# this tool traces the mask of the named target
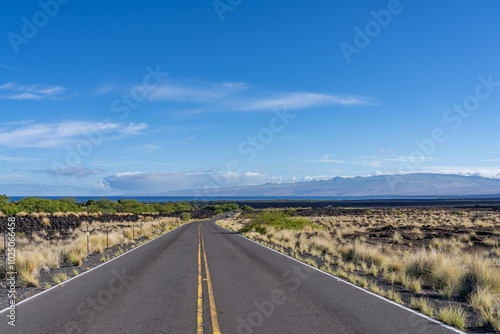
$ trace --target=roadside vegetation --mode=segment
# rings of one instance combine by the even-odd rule
[[[470,328],[485,330],[500,331],[500,219],[497,212],[474,210],[401,209],[397,210],[375,209],[362,212],[358,209],[332,209],[329,214],[314,215],[314,209],[285,209],[281,210],[265,210],[248,213],[243,212],[238,216],[218,222],[221,226],[233,230],[336,276],[461,329]]]
[[[132,248],[194,219],[200,220],[210,218],[217,214],[241,209],[237,204],[231,203],[216,205],[208,205],[200,209],[187,202],[145,203],[129,199],[114,201],[104,198],[94,201],[77,202],[74,198],[65,198],[52,200],[35,197],[27,197],[17,201],[11,201],[5,196],[0,196],[0,226],[6,222],[6,216],[16,216],[16,267],[19,287],[40,287],[39,277],[41,272],[49,272],[54,269],[69,267],[81,267],[89,255],[100,254],[98,262],[102,263],[109,260],[109,255],[104,256],[105,251],[113,250],[112,255],[116,256],[123,253],[124,248]],[[0,262],[0,279],[5,276],[4,262]],[[3,236],[0,240],[0,257],[3,258],[4,241]],[[58,271],[52,281],[63,281],[64,276],[60,277]],[[47,282],[42,282],[45,288]],[[89,235],[87,244],[87,231]]]
[[[235,203],[223,203],[225,204],[208,205],[203,207],[204,210],[213,210],[215,213],[220,214],[224,213],[225,212],[236,211],[240,210],[239,205]]]
[[[291,230],[302,230],[305,226],[309,226],[315,228],[321,228],[321,226],[311,223],[308,219],[293,217],[286,213],[282,211],[274,210],[257,213],[251,216],[251,223],[247,224],[241,228],[238,232],[242,233],[247,232],[254,231],[264,235],[269,227],[277,231],[286,229]]]
[[[38,277],[41,271],[48,272],[53,269],[64,267],[80,267],[85,259],[90,255],[103,253],[107,250],[116,249],[115,256],[123,253],[122,248],[138,245],[159,236],[168,231],[190,220],[185,219],[165,217],[154,219],[147,217],[137,221],[100,223],[102,222],[90,222],[70,231],[69,235],[58,234],[49,238],[44,231],[30,234],[20,233],[16,234],[16,269],[18,273],[18,287],[39,287]],[[55,283],[65,280],[66,271],[53,276]],[[0,277],[4,278],[5,270],[3,262],[0,266]],[[99,262],[104,262],[110,259],[102,256]],[[0,249],[3,253],[3,237],[0,243]],[[87,244],[87,229],[89,233]]]
[[[69,197],[53,200],[36,197],[26,197],[16,201],[11,201],[6,195],[0,195],[0,211],[5,215],[13,215],[25,213],[80,213],[80,212],[109,214],[122,213],[140,214],[141,213],[171,213],[177,211],[188,211],[194,209],[188,202],[146,203],[131,199],[125,199],[114,201],[104,198],[97,200],[90,199],[84,202],[77,202],[76,199]]]

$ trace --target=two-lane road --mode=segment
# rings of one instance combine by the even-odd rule
[[[6,311],[0,314],[0,333],[176,333],[238,333],[242,334],[259,333],[285,334],[296,333],[424,333],[437,334],[454,333],[452,330],[360,289],[356,288],[224,229],[211,221],[186,224],[153,241],[41,295],[24,302],[17,307],[16,327],[9,326]]]

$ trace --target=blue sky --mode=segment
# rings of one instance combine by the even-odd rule
[[[184,1],[9,1],[1,4],[0,83],[0,192],[9,195],[88,195],[153,194],[172,190],[260,184],[268,182],[295,182],[331,178],[415,172],[456,173],[500,178],[500,42],[500,3],[493,1],[324,1],[317,3],[294,0],[277,2],[188,0]]]

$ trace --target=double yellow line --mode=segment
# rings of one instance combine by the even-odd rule
[[[201,229],[201,222],[199,225],[199,239],[198,262],[198,292],[197,315],[197,334],[204,334],[203,325],[203,284],[202,257],[202,251],[205,267],[206,272],[207,290],[208,290],[210,307],[212,327],[213,334],[221,334],[221,333],[218,321],[217,313],[210,275],[207,259],[203,237]]]

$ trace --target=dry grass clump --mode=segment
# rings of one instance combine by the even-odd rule
[[[434,308],[430,305],[429,301],[427,298],[423,297],[417,299],[417,298],[412,297],[410,301],[410,308],[417,310],[431,317],[433,316],[435,312]]]
[[[81,235],[69,244],[63,246],[61,254],[63,259],[68,261],[75,266],[81,266],[83,259],[87,252],[87,239],[85,235]]]
[[[389,262],[388,256],[383,252],[379,246],[373,246],[363,243],[355,242],[351,244],[339,247],[338,251],[345,261],[351,261],[357,264],[364,263],[369,266],[382,267]]]
[[[498,302],[499,302],[498,297],[491,293],[489,289],[481,287],[472,292],[469,298],[470,304],[475,310],[480,311],[489,311],[493,310]]]
[[[409,257],[406,262],[405,274],[421,279],[425,285],[432,286],[440,290],[445,291],[444,295],[450,296],[452,291],[455,289],[463,272],[463,268],[454,256],[449,254],[440,252],[433,249],[429,251],[425,250],[421,250]]]
[[[76,250],[70,250],[70,251],[64,253],[64,259],[69,261],[70,262],[75,266],[81,266],[82,264],[83,259],[83,255],[79,252]]]
[[[422,288],[422,284],[420,280],[420,279],[407,278],[407,279],[404,285],[407,289],[407,290],[418,293],[421,292]]]
[[[494,267],[488,259],[483,258],[476,256],[468,264],[467,270],[460,280],[460,293],[468,298],[470,304],[481,316],[484,322],[488,323],[496,330],[500,330],[500,273],[498,269]]]
[[[383,291],[385,291],[379,287],[376,283],[372,281],[372,282],[369,283],[369,290],[374,293],[381,295],[383,295]]]
[[[18,270],[25,269],[31,273],[35,274],[38,268],[45,265],[45,260],[40,253],[32,252],[28,250],[23,251],[19,250],[16,255],[16,269]]]
[[[379,275],[378,274],[378,270],[377,265],[376,267],[373,263],[370,267],[363,271],[368,275],[375,276]]]
[[[500,294],[500,271],[492,265],[490,259],[475,255],[468,263],[464,274],[460,280],[460,295],[469,296],[478,290],[489,291],[494,294]]]
[[[124,233],[125,238],[130,239],[132,239],[132,231],[130,229],[126,229]]]
[[[102,253],[107,246],[107,241],[106,234],[104,233],[98,232],[94,234],[92,234],[89,238],[89,246],[90,252],[97,253]],[[112,237],[113,242],[116,239]],[[117,233],[112,233],[113,235]],[[109,241],[108,239],[108,243],[109,245]]]
[[[490,247],[495,248],[499,246],[499,241],[495,238],[491,237],[483,240],[482,243],[488,247]]]
[[[18,273],[18,276],[21,281],[23,286],[30,287],[38,287],[39,283],[37,278],[38,274],[38,269],[46,264],[46,262],[42,255],[43,254],[27,251],[18,251],[16,255],[16,269]]]
[[[437,315],[437,319],[449,325],[456,327],[460,329],[464,329],[465,325],[466,316],[464,311],[459,306],[449,305],[439,310]]]
[[[357,275],[360,271],[366,276],[373,276],[392,284],[401,284],[407,291],[420,292],[425,288],[438,292],[445,298],[465,297],[476,312],[482,316],[484,322],[500,331],[500,237],[500,219],[495,212],[480,211],[476,212],[439,209],[418,210],[406,209],[391,211],[374,209],[366,211],[366,216],[343,213],[326,217],[309,217],[310,222],[321,225],[322,229],[313,229],[307,224],[305,228],[293,230],[268,228],[264,231],[243,232],[246,236],[282,251],[286,249],[292,256],[316,266],[310,255],[324,261],[321,269],[392,299],[402,299],[392,290],[385,290]],[[434,316],[455,327],[465,328],[465,312],[454,304],[437,311],[433,309],[428,299],[414,299],[410,306],[426,314]],[[252,223],[249,219],[236,217],[218,223],[223,227],[237,231]],[[374,235],[376,240],[371,239],[369,235]]]
[[[53,279],[56,284],[60,284],[65,281],[69,279],[69,277],[65,272],[61,271],[53,276]]]
[[[316,236],[312,236],[309,241],[310,249],[318,251],[321,254],[325,254],[329,253],[330,254],[335,253],[335,252],[337,245],[333,240],[329,239],[329,237],[324,235],[325,234],[321,234]],[[293,240],[293,234],[289,239],[288,241]]]
[[[18,269],[18,277],[22,282],[23,286],[28,287],[37,287],[39,286],[39,282],[35,274],[31,272],[28,268],[20,268],[22,269]]]
[[[43,249],[39,251],[39,253],[44,260],[44,265],[52,269],[59,267],[61,260],[61,251],[59,247],[51,245],[49,245]]]
[[[393,235],[391,239],[392,242],[396,244],[399,244],[403,239],[402,235],[400,235],[402,234],[396,231]]]
[[[497,304],[496,309],[488,310],[481,310],[481,315],[483,320],[487,323],[491,325],[495,331],[500,331],[500,305]]]
[[[67,260],[75,266],[81,266],[84,258],[87,254],[87,236],[83,229],[74,229],[69,239],[52,241],[45,239],[46,233],[32,233],[31,237],[27,237],[23,235],[18,235],[16,242],[17,246],[16,253],[16,267],[22,286],[33,287],[38,286],[38,281],[39,269],[43,267],[48,267],[53,269],[59,267],[62,261]],[[122,243],[122,231],[117,224],[104,224],[93,222],[95,223],[88,223],[93,229],[89,238],[90,253],[102,253],[107,246],[106,229],[109,231],[108,240],[109,247],[113,247]],[[176,218],[163,218],[143,223],[143,235],[147,238],[152,238],[182,223]],[[131,222],[130,225],[134,225],[136,237],[140,236],[140,224]],[[4,276],[5,269],[2,264],[0,271]],[[131,242],[127,237],[124,244],[127,244]],[[56,233],[52,235],[57,238],[60,234]],[[2,243],[4,238],[0,238]]]
[[[429,246],[429,248],[438,250],[438,251],[447,253],[451,253],[455,252],[463,247],[463,245],[460,241],[460,240],[454,238],[450,239],[434,238]]]

